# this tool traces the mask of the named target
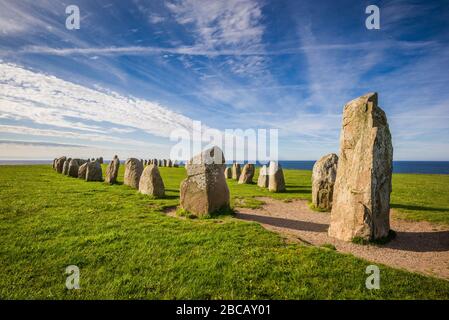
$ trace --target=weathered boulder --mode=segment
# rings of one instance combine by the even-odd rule
[[[144,194],[150,195],[156,197],[161,197],[165,196],[165,189],[163,181],[157,166],[153,165],[149,165],[144,169],[139,182],[139,191]]]
[[[340,151],[338,167],[334,190],[330,227],[328,232],[330,236],[347,241],[357,238],[372,240],[388,237],[390,229],[390,222],[389,218],[392,169],[393,150],[390,131],[385,113],[378,105],[377,93],[370,93],[351,101],[345,105],[340,140]]]
[[[85,163],[80,166],[79,165],[78,174],[78,178],[82,179],[86,179],[87,166],[89,162],[89,161]]]
[[[332,208],[333,190],[335,182],[337,172],[338,160],[338,156],[332,153],[322,157],[316,162],[313,167],[312,180],[312,204],[316,207],[325,210],[329,210]]]
[[[91,162],[87,163],[86,176],[86,181],[101,181],[103,180],[102,173],[102,169],[100,164],[99,161],[93,161],[95,162]]]
[[[113,184],[117,182],[117,178],[120,165],[120,161],[117,155],[115,155],[111,162],[108,165],[106,169],[105,180],[106,183]]]
[[[62,174],[67,175],[68,175],[69,166],[70,162],[73,159],[69,158],[64,162],[63,167]]]
[[[253,183],[253,179],[255,171],[255,169],[254,164],[245,164],[239,178],[238,184],[249,184]]]
[[[124,184],[132,187],[136,189],[140,188],[139,187],[139,183],[141,175],[143,171],[143,166],[141,161],[135,158],[128,158],[125,163]]]
[[[67,159],[64,155],[63,157],[58,158],[58,160],[56,162],[56,170],[58,173],[62,173],[63,172],[63,168],[64,164]]]
[[[71,177],[77,178],[78,177],[79,163],[78,159],[72,159],[69,163],[68,171],[68,175]]]
[[[224,173],[226,179],[231,179],[232,177],[232,168],[230,167],[226,167]]]
[[[195,215],[200,216],[209,214],[223,208],[229,208],[230,200],[230,193],[223,173],[225,165],[225,161],[223,153],[221,149],[216,146],[206,150],[194,157],[186,164],[187,178],[182,181],[180,188],[180,203],[182,208]]]
[[[240,164],[236,163],[233,163],[231,171],[232,173],[232,179],[235,180],[239,180],[239,178],[241,173],[241,169]]]
[[[55,171],[56,169],[56,163],[58,159],[56,158],[55,158],[52,163],[52,167]]]
[[[269,178],[266,165],[263,165],[259,171],[259,175],[257,185],[262,188],[268,188],[269,182]]]
[[[270,163],[268,169],[268,176],[269,174],[268,183],[268,187],[269,191],[274,192],[282,192],[286,190],[285,183],[285,181],[282,168],[280,164],[275,161],[270,161]]]

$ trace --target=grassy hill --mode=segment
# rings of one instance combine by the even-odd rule
[[[344,255],[329,249],[285,243],[279,235],[266,230],[256,223],[239,221],[229,216],[210,219],[182,219],[166,216],[161,210],[178,204],[179,185],[185,174],[184,168],[160,168],[168,194],[165,199],[155,200],[121,184],[110,186],[100,182],[87,182],[58,174],[46,165],[30,166],[0,166],[0,299],[210,299],[429,299],[449,299],[449,282],[381,266],[381,290],[369,290],[365,288],[365,269],[370,263],[350,255]],[[449,223],[449,177],[434,175],[394,175],[392,205],[403,218]],[[292,198],[310,199],[310,171],[285,170],[288,192],[281,194],[271,194],[252,185],[238,185],[234,182],[229,182],[233,200],[248,206],[261,205],[252,197],[267,195],[288,200]],[[69,265],[76,265],[81,269],[80,282],[81,290],[66,290],[64,269]],[[118,179],[123,182],[123,165]]]

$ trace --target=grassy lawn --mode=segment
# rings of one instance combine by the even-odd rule
[[[184,168],[160,168],[167,191],[167,199],[153,200],[124,185],[111,186],[98,182],[87,182],[57,174],[49,165],[34,166],[0,166],[0,299],[102,299],[106,298],[115,299],[249,299],[253,298],[288,299],[449,299],[449,282],[381,266],[381,290],[369,290],[365,288],[365,269],[369,262],[325,248],[318,248],[286,243],[276,234],[266,230],[256,223],[238,221],[231,217],[215,219],[180,219],[167,216],[161,212],[162,208],[178,205],[179,185],[185,173]],[[447,223],[449,210],[448,193],[449,179],[443,176],[395,175],[393,201],[394,207],[406,218],[423,219]],[[286,200],[296,198],[310,199],[310,171],[284,170],[289,192],[281,194],[271,194],[252,185],[239,185],[229,182],[233,201],[243,201],[249,206],[258,206],[252,197],[268,195]],[[77,265],[81,271],[80,282],[81,290],[66,290],[64,269],[69,265]],[[119,181],[123,181],[123,166],[121,166]]]

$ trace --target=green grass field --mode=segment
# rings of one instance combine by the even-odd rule
[[[256,223],[239,221],[230,216],[211,219],[183,219],[166,216],[161,210],[178,204],[179,185],[184,176],[185,168],[160,168],[168,194],[165,199],[153,200],[124,185],[110,186],[100,182],[87,182],[58,174],[46,165],[31,166],[0,166],[0,299],[261,299],[449,299],[449,282],[387,267],[381,266],[381,290],[369,290],[365,288],[365,268],[372,263],[333,250],[287,243],[278,235],[268,231]],[[449,223],[449,177],[433,175],[394,175],[392,205],[402,218]],[[285,200],[296,198],[310,199],[310,171],[285,170],[288,193],[272,194],[253,185],[238,185],[234,182],[229,182],[233,200],[248,206],[261,205],[253,197],[266,195]],[[80,267],[80,290],[66,290],[64,270],[69,264]],[[119,180],[124,176],[122,165]]]

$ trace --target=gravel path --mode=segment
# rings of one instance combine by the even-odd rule
[[[258,222],[267,229],[278,232],[291,240],[304,242],[318,246],[325,244],[333,244],[338,251],[352,254],[370,261],[384,264],[393,267],[421,273],[449,280],[449,228],[435,225],[427,222],[411,222],[393,218],[391,222],[391,228],[397,232],[397,237],[385,245],[380,246],[372,245],[359,245],[342,241],[332,238],[327,235],[330,218],[330,214],[312,211],[305,200],[295,200],[288,203],[270,198],[257,198],[265,203],[261,209],[237,208],[236,218],[246,220]]]

